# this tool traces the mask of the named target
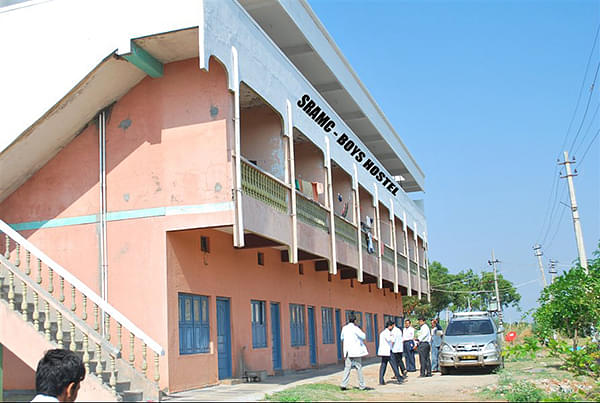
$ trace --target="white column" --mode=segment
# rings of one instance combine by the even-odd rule
[[[288,145],[288,165],[287,169],[288,177],[288,182],[290,186],[291,224],[292,238],[292,242],[288,252],[288,259],[290,263],[296,264],[298,260],[297,222],[296,192],[295,185],[295,158],[293,134],[293,119],[291,103],[288,99],[286,101],[287,119],[284,133],[287,137]]]

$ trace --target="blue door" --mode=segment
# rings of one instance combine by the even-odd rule
[[[378,351],[379,343],[379,336],[378,325],[377,314],[374,314],[373,317],[373,326],[375,334],[374,335],[376,347],[376,351]]]
[[[316,364],[316,329],[315,322],[314,307],[309,306],[308,309],[309,339],[310,361],[310,365],[315,366]]]
[[[224,379],[231,378],[232,374],[231,340],[230,306],[230,300],[227,298],[217,298],[217,326],[218,356],[218,373],[219,379]]]
[[[280,315],[280,303],[271,303],[271,323],[272,327],[271,331],[272,335],[272,352],[273,370],[280,370],[282,365],[281,358],[281,338]]]
[[[338,360],[342,360],[342,351],[341,330],[341,313],[340,309],[336,309],[335,312],[336,335],[337,349],[337,358]]]

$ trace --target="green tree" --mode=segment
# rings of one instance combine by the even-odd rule
[[[556,278],[554,282],[543,290],[539,299],[540,306],[534,314],[534,323],[537,334],[543,338],[548,338],[553,331],[557,331],[573,340],[573,346],[576,350],[580,336],[590,329],[592,325],[597,327],[600,322],[600,243],[598,248],[594,253],[595,258],[589,262],[588,267],[589,274],[578,264],[560,276]]]
[[[438,316],[440,312],[447,308],[459,311],[468,309],[469,304],[473,310],[487,310],[491,299],[495,294],[493,272],[484,272],[477,274],[470,269],[464,270],[454,274],[449,273],[448,269],[439,262],[435,261],[429,265],[429,270],[431,293],[431,304],[419,299],[415,296],[403,298],[404,304],[404,312],[429,317]],[[512,306],[517,307],[521,297],[512,283],[499,274],[498,281],[502,306],[507,307]]]

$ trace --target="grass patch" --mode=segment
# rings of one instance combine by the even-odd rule
[[[350,389],[346,391],[341,391],[338,385],[323,383],[314,383],[296,386],[276,393],[266,395],[264,400],[268,401],[289,402],[301,402],[324,401],[355,400],[364,400],[368,392],[357,389]]]

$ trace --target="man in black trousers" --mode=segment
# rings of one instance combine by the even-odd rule
[[[419,355],[420,367],[420,377],[432,377],[431,368],[431,360],[430,356],[431,348],[431,332],[423,317],[419,317],[419,322],[420,328],[417,335],[418,346],[417,349]]]
[[[388,321],[386,324],[386,328],[379,334],[379,345],[377,354],[381,359],[379,375],[379,385],[385,385],[385,380],[384,378],[388,363],[390,364],[394,373],[397,382],[402,383],[404,379],[398,370],[398,366],[394,355],[392,352],[395,338],[392,332],[394,325],[394,321]]]

